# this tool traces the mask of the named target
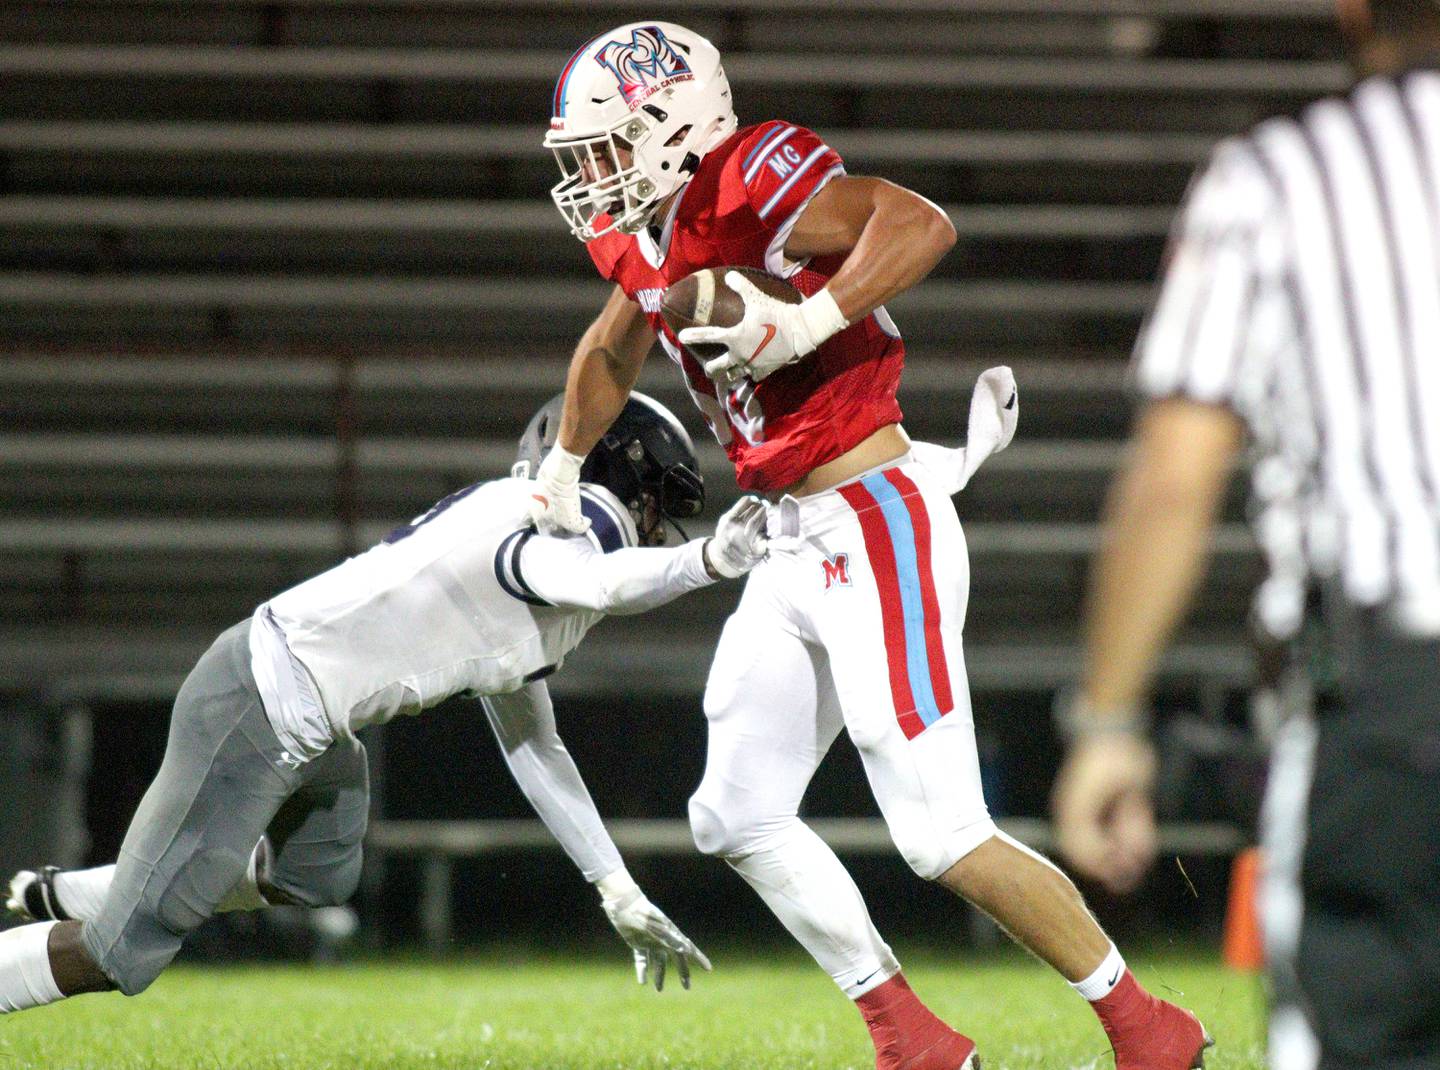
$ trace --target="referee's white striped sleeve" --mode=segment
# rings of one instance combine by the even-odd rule
[[[1234,405],[1247,376],[1264,375],[1265,369],[1256,362],[1263,347],[1256,311],[1269,280],[1263,245],[1275,237],[1266,231],[1280,226],[1273,209],[1274,193],[1267,177],[1241,142],[1227,142],[1218,149],[1208,167],[1195,179],[1172,233],[1159,299],[1137,342],[1133,372],[1140,393],[1152,397],[1179,395],[1199,401]]]

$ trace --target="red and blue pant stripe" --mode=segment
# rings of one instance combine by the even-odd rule
[[[940,629],[941,617],[932,568],[931,525],[922,495],[911,479],[894,467],[838,489],[857,515],[880,599],[890,683],[897,719],[907,739],[913,739],[955,707]]]

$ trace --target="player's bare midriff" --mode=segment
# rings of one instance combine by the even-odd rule
[[[898,423],[883,426],[844,454],[813,469],[798,481],[772,494],[776,500],[786,494],[798,497],[820,493],[840,485],[869,470],[903,457],[910,449],[910,439]]]

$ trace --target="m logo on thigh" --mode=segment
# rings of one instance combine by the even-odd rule
[[[824,576],[825,588],[827,592],[834,587],[852,587],[848,566],[848,553],[841,552],[833,555],[827,555],[821,563]]]

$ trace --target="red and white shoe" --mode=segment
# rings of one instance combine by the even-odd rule
[[[1205,1053],[1215,1042],[1192,1013],[1155,997],[1144,990],[1127,969],[1124,976],[1111,994],[1092,1004],[1111,1041],[1114,1052],[1116,1070],[1201,1070],[1204,1065]]]
[[[975,1043],[969,1038],[949,1027],[920,1001],[901,974],[897,974],[856,1001],[876,1046],[876,1070],[979,1070],[980,1062]]]
[[[927,1048],[904,1057],[897,1062],[884,1062],[877,1056],[877,1070],[979,1070],[980,1062],[975,1043],[969,1038],[947,1027],[947,1032]]]

